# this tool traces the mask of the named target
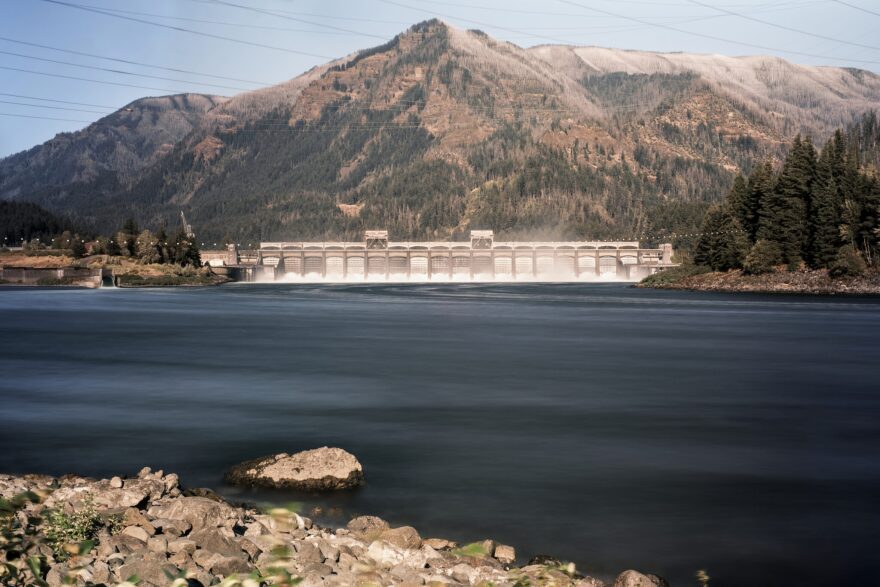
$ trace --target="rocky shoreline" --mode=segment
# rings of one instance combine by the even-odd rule
[[[56,478],[42,475],[0,476],[0,584],[56,587],[109,585],[169,587],[289,585],[315,586],[454,585],[534,586],[541,585],[595,587],[606,585],[600,580],[579,575],[574,566],[544,556],[517,567],[514,548],[487,540],[460,546],[442,538],[424,538],[412,527],[393,528],[379,518],[368,516],[355,517],[343,528],[323,528],[296,512],[279,508],[263,511],[254,507],[232,505],[209,490],[184,490],[179,483],[178,476],[144,468],[136,477],[97,480],[73,475]],[[613,587],[659,587],[667,585],[663,579],[627,570],[613,581]]]
[[[642,288],[665,289],[712,292],[725,292],[824,295],[880,295],[880,273],[871,273],[857,277],[831,278],[826,270],[779,271],[761,275],[746,275],[740,270],[725,272],[707,272],[678,276],[668,279],[662,279],[662,274],[648,278],[635,286]]]

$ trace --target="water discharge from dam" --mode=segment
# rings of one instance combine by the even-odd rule
[[[672,244],[664,244],[657,248],[645,248],[637,241],[530,241],[524,242],[496,241],[492,230],[473,230],[469,241],[401,242],[389,241],[388,231],[366,231],[362,242],[262,242],[257,250],[240,251],[233,244],[225,251],[204,251],[202,259],[219,271],[226,270],[239,281],[302,283],[433,283],[592,282],[635,281],[674,265]]]

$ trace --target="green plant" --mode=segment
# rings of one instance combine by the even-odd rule
[[[483,544],[479,542],[472,543],[468,544],[451,551],[453,555],[459,556],[477,558],[484,558],[490,555]]]
[[[776,242],[765,240],[758,240],[752,248],[744,262],[744,273],[752,275],[759,275],[773,272],[775,269],[783,260],[782,250]]]
[[[105,522],[97,512],[92,501],[87,499],[80,510],[69,514],[59,510],[50,510],[46,516],[43,528],[43,532],[57,559],[66,560],[72,555],[83,554],[93,547],[98,531],[105,526]]]
[[[867,269],[867,265],[857,250],[852,245],[845,245],[840,248],[836,257],[829,270],[829,274],[832,278],[847,277],[856,277],[864,274]]]
[[[33,492],[26,492],[9,499],[0,498],[0,556],[0,584],[12,587],[49,587],[43,578],[48,570],[46,556],[35,554],[41,538],[36,528],[41,521],[39,517],[28,515],[23,511],[31,503],[39,503],[41,499],[39,495]]]

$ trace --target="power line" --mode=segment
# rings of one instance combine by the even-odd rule
[[[309,21],[295,17],[289,16],[276,12],[255,7],[238,4],[224,0],[208,0],[212,4],[233,7],[261,14],[273,16],[284,19],[313,25],[351,34],[368,37],[377,38],[386,41],[386,37],[343,28],[325,24]]]
[[[131,60],[111,57],[56,47],[30,42],[22,41],[5,37],[0,37],[0,40],[8,42],[72,54],[122,63],[144,67],[201,76],[230,81],[235,81],[264,86],[269,83],[203,73],[194,71],[163,66],[154,65]]]
[[[39,97],[9,93],[4,93],[0,92],[0,95],[4,96],[35,100],[69,104],[76,105],[110,109],[115,110],[119,108],[113,106],[95,105],[95,104],[61,100]]]
[[[782,49],[734,40],[680,28],[665,24],[653,22],[589,6],[570,0],[555,0],[562,3],[578,7],[582,9],[612,16],[650,26],[693,36],[764,50],[835,61],[846,61],[871,64],[875,65],[880,64],[878,60],[844,59],[805,52]]]
[[[77,122],[88,123],[90,124],[94,121],[74,119],[60,118],[37,116],[20,114],[16,114],[0,112],[0,116],[15,117],[21,118],[36,119],[56,121]]]
[[[329,56],[300,51],[292,49],[224,36],[167,24],[152,21],[110,12],[60,0],[40,0],[49,3],[64,6],[76,9],[148,25],[210,38],[279,51],[306,56],[330,60],[335,59]]]
[[[251,89],[234,86],[229,86],[204,82],[190,82],[190,81],[146,74],[139,74],[122,70],[80,64],[47,58],[33,56],[12,52],[0,50],[0,54],[8,55],[22,58],[88,69],[107,72],[117,74],[180,83],[191,85],[197,85],[242,91],[251,91]]]
[[[698,0],[688,0],[690,3],[717,11],[722,13],[783,30],[808,36],[847,45],[875,50],[880,50],[880,46],[875,46],[852,42],[823,35],[768,21],[725,9],[706,4]]]
[[[31,104],[20,102],[0,100],[0,103],[5,104],[24,106],[35,108],[39,108],[57,110],[75,111],[78,112],[95,113],[104,115],[108,115],[108,113],[99,111],[64,107],[41,105]]]
[[[877,16],[880,16],[880,12],[876,12],[862,7],[845,2],[841,0],[831,0],[831,1],[848,7],[856,10]]]
[[[343,35],[348,33],[329,31],[325,31],[302,29],[297,29],[282,27],[250,24],[246,23],[211,20],[186,17],[157,14],[111,8],[98,7],[93,5],[82,5],[89,7],[116,13],[129,14],[157,18],[199,23],[244,28],[304,33]]]
[[[189,91],[144,86],[119,82],[114,82],[66,75],[43,72],[26,69],[0,65],[0,69],[20,72],[51,77],[55,77],[80,81],[109,85],[164,92],[170,94],[183,94],[194,93]]]

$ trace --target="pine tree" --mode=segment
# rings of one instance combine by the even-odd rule
[[[742,175],[738,175],[735,179],[732,187],[726,198],[727,205],[733,215],[746,232],[751,238],[753,231],[753,225],[756,225],[757,208],[754,204],[752,194],[747,184],[746,180]]]
[[[117,236],[118,241],[123,253],[133,257],[137,255],[137,238],[140,232],[137,222],[132,218],[128,218],[123,225]]]
[[[834,260],[842,243],[840,242],[841,202],[839,185],[842,166],[842,151],[836,147],[841,138],[839,135],[827,143],[823,149],[817,167],[816,179],[812,188],[809,224],[809,241],[806,259],[813,268],[827,268]]]
[[[771,195],[762,201],[758,238],[776,242],[782,251],[784,262],[791,265],[804,258],[808,240],[809,229],[808,225],[810,194],[816,171],[816,153],[809,139],[803,140],[798,136],[795,140]]]
[[[738,221],[728,210],[725,206],[715,206],[708,212],[701,230],[701,235],[694,254],[694,260],[696,264],[710,267],[714,271],[726,271],[741,268],[748,247],[748,243]]]
[[[78,234],[74,234],[70,242],[70,247],[72,254],[74,258],[79,259],[85,256],[86,252],[86,248],[82,236]]]
[[[771,161],[765,161],[755,167],[748,180],[748,194],[746,199],[748,214],[747,223],[743,225],[752,244],[757,240],[761,222],[761,211],[764,200],[769,197],[774,189],[775,180]]]

